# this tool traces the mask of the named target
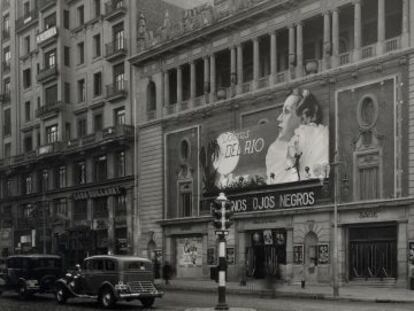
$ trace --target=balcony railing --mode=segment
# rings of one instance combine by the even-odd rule
[[[194,98],[193,102],[193,106],[196,107],[202,106],[202,105],[206,104],[205,97],[206,96],[203,95],[199,96],[195,98]]]
[[[63,150],[63,146],[62,142],[57,141],[55,142],[44,145],[41,146],[37,148],[37,156],[38,156],[55,153],[59,152]]]
[[[371,44],[373,45],[370,45],[362,47],[361,54],[361,58],[363,59],[373,57],[376,55],[376,44]]]
[[[351,59],[351,54],[350,52],[347,52],[339,54],[339,64],[340,66],[350,63]]]
[[[244,82],[242,85],[241,91],[242,93],[246,93],[252,91],[252,87],[253,89],[252,85],[253,81],[248,81],[250,82]]]
[[[43,10],[48,7],[56,4],[57,2],[57,0],[38,0],[38,8],[39,10]]]
[[[266,77],[262,77],[258,80],[257,84],[257,88],[265,88],[269,86],[269,76],[264,76]]]
[[[57,67],[55,64],[54,66],[43,68],[45,69],[40,70],[37,76],[37,79],[40,83],[40,81],[44,81],[54,77],[58,75],[58,72]]]
[[[156,118],[156,110],[150,110],[152,111],[147,111],[147,119],[148,121],[152,120]]]
[[[55,26],[53,26],[37,34],[36,39],[36,43],[39,45],[41,45],[45,43],[45,42],[49,42],[52,39],[56,38],[58,34],[58,28]]]
[[[397,50],[401,48],[401,37],[395,37],[390,39],[385,42],[385,52],[389,52]]]
[[[106,44],[106,52],[105,56],[108,60],[112,60],[117,58],[120,57],[126,56],[127,52],[127,50],[126,46],[127,42],[125,38],[121,39],[118,39],[113,41],[113,42]]]
[[[115,18],[124,14],[126,14],[127,9],[126,2],[125,0],[111,0],[105,3],[105,18],[109,20]]]
[[[24,29],[28,26],[31,25],[37,20],[38,16],[38,10],[37,8],[33,10],[32,10],[23,16],[17,19],[16,24],[16,31],[20,31]]]
[[[281,71],[276,74],[276,81],[277,85],[279,83],[283,83],[287,81],[288,75],[288,71]]]
[[[35,112],[37,118],[42,118],[53,113],[57,113],[64,110],[68,104],[61,101],[58,101],[53,103],[48,103],[45,105],[36,110],[36,114]]]
[[[106,86],[106,98],[109,100],[121,98],[126,97],[127,93],[127,89],[126,84],[127,86],[127,81],[125,80],[119,80],[112,84]]]
[[[10,72],[10,65],[11,67],[10,61],[4,61],[2,62],[2,66],[3,72],[4,74]]]
[[[3,103],[11,101],[10,100],[11,95],[10,91],[7,91],[1,94],[0,95],[0,102],[4,102]]]

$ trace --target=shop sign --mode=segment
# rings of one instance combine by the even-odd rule
[[[232,196],[228,196],[232,204],[231,210],[235,213],[239,213],[248,212],[273,210],[294,208],[309,207],[314,206],[319,196],[320,188],[315,187],[304,190],[292,190],[280,192],[279,191],[267,192],[261,192],[252,194]],[[212,200],[210,204],[214,204]]]

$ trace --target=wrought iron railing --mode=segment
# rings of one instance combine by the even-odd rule
[[[106,52],[105,56],[108,57],[110,57],[118,54],[122,55],[126,54],[127,50],[126,46],[127,42],[125,38],[121,39],[117,39],[113,41],[110,43],[106,44]]]

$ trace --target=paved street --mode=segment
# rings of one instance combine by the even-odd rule
[[[398,304],[388,304],[339,301],[337,302],[321,300],[295,299],[277,299],[245,297],[237,295],[229,295],[227,300],[230,306],[235,307],[255,308],[262,311],[317,311],[324,310],[347,311],[351,310],[366,311],[392,311],[414,310],[414,305],[410,303]],[[28,302],[21,302],[14,293],[6,293],[0,299],[0,311],[56,311],[60,310],[64,311],[87,310],[101,310],[100,306],[94,301],[84,300],[70,300],[67,305],[62,306],[58,306],[52,297],[47,295],[42,296],[38,296]],[[157,300],[152,310],[175,310],[180,311],[190,307],[211,307],[215,305],[217,297],[213,294],[207,293],[202,294],[198,293],[187,293],[180,291],[170,291],[161,299]],[[138,302],[133,302],[125,303],[123,302],[118,304],[116,309],[123,310],[145,310]]]

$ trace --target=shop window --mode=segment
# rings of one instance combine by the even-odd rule
[[[179,184],[179,213],[179,217],[191,217],[192,215],[193,204],[192,203],[192,182],[185,182]]]

